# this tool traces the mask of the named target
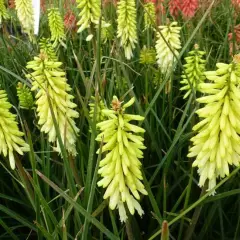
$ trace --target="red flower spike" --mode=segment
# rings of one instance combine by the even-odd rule
[[[165,8],[163,4],[164,0],[152,0],[153,3],[154,1],[156,8],[156,17],[157,25],[161,25],[161,16],[165,14],[166,13]]]
[[[235,26],[234,29],[235,37],[235,41],[238,43],[240,43],[240,24],[239,24]],[[233,38],[233,33],[229,33],[228,35],[228,39],[230,42]]]
[[[198,0],[184,0],[181,7],[181,10],[184,17],[190,19],[188,18],[192,18],[195,15],[197,8],[198,10],[199,4]]]
[[[43,13],[47,12],[46,11],[46,0],[40,0],[40,8]]]
[[[236,8],[240,9],[240,0],[233,0],[231,1],[233,6]]]
[[[68,10],[64,17],[64,25],[66,29],[70,30],[74,30],[77,26],[77,19],[73,12],[70,10]]]
[[[239,50],[240,38],[240,24],[239,24],[235,26],[234,29],[235,38],[233,42],[233,33],[229,33],[228,36],[228,40],[230,41],[229,46],[229,51],[231,56],[233,53],[233,45],[235,49],[235,51],[238,51]]]
[[[181,10],[182,5],[182,1],[180,0],[170,0],[169,3],[169,10],[171,15],[175,18],[177,18],[179,15],[179,13]]]

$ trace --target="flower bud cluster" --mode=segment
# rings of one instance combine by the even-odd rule
[[[202,58],[205,54],[205,52],[199,50],[197,45],[195,45],[195,49],[194,50],[189,52],[187,57],[185,57],[186,64],[184,64],[184,70],[183,72],[181,84],[185,85],[179,90],[183,90],[187,91],[185,95],[184,94],[184,98],[187,98],[193,90],[196,94],[196,91],[198,91],[198,84],[204,81],[205,77],[204,75],[205,67],[206,60]]]
[[[135,99],[133,98],[128,102],[122,106],[120,101],[115,96],[112,103],[112,109],[106,109],[102,110],[108,119],[97,124],[100,129],[101,133],[97,136],[96,140],[100,142],[103,141],[103,145],[101,151],[105,156],[100,162],[100,167],[98,171],[102,178],[98,183],[99,187],[107,188],[106,189],[103,199],[109,199],[109,206],[112,210],[118,207],[121,222],[126,222],[127,216],[125,208],[127,207],[129,211],[132,215],[137,211],[140,216],[144,213],[138,201],[140,200],[140,193],[147,195],[145,188],[141,181],[143,179],[141,171],[141,167],[142,163],[138,160],[144,156],[142,150],[146,148],[143,143],[144,139],[138,134],[145,133],[144,129],[129,122],[132,121],[143,121],[144,119],[142,116],[125,113],[125,109],[129,107],[134,103]],[[96,152],[99,153],[100,149]]]
[[[25,152],[29,151],[29,146],[22,138],[23,135],[24,137],[24,132],[19,131],[16,120],[16,115],[12,114],[9,109],[13,106],[8,102],[7,95],[5,91],[6,90],[0,90],[0,154],[3,154],[4,158],[8,156],[11,168],[15,170],[15,165],[14,150],[22,156],[24,151]]]
[[[223,178],[230,173],[229,166],[232,165],[239,166],[240,160],[240,111],[239,113],[240,105],[240,66],[239,61],[234,61],[230,64],[220,63],[216,64],[218,70],[205,72],[206,77],[210,82],[199,83],[199,90],[206,95],[197,99],[198,102],[205,105],[196,112],[201,119],[192,129],[198,133],[190,140],[194,143],[193,144],[189,151],[188,157],[197,157],[193,163],[193,167],[198,167],[198,172],[200,176],[199,186],[203,186],[208,179],[208,191],[215,187],[217,178]]]

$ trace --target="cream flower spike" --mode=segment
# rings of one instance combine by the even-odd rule
[[[57,142],[57,147],[54,149],[61,154],[61,150],[57,138],[56,130],[54,125],[53,118],[50,106],[51,102],[52,109],[58,126],[60,131],[61,137],[67,151],[73,155],[77,154],[75,145],[77,134],[79,130],[76,126],[74,118],[78,118],[79,114],[74,109],[76,106],[76,104],[72,102],[73,96],[69,94],[71,88],[67,82],[66,73],[60,68],[63,63],[56,61],[58,60],[49,59],[47,54],[42,50],[38,57],[34,57],[33,61],[28,62],[27,67],[28,69],[32,69],[34,71],[26,76],[32,80],[32,91],[37,90],[36,99],[37,111],[39,119],[38,123],[41,127],[41,131],[48,134],[48,140],[53,143]]]
[[[22,26],[24,32],[26,32],[30,38],[34,31],[34,16],[32,0],[15,0],[17,15],[19,19]]]
[[[117,17],[118,28],[117,33],[117,37],[120,38],[120,44],[123,48],[125,53],[125,57],[130,60],[133,56],[133,50],[135,49],[135,45],[137,42],[137,35],[136,14],[136,7],[135,0],[120,0],[118,3],[117,9],[118,19]]]
[[[144,139],[138,134],[145,133],[144,129],[130,123],[130,121],[144,121],[143,117],[138,115],[126,114],[125,109],[129,107],[134,103],[135,99],[133,98],[128,102],[122,106],[120,101],[114,96],[112,103],[112,109],[103,109],[102,111],[109,119],[96,124],[100,129],[101,133],[97,136],[96,140],[100,142],[103,141],[102,153],[107,155],[100,161],[98,173],[103,177],[98,183],[98,186],[106,189],[103,199],[109,199],[109,206],[113,211],[116,207],[119,212],[121,222],[127,221],[126,206],[132,215],[137,211],[141,217],[144,213],[138,201],[140,200],[140,194],[147,195],[145,188],[141,181],[143,179],[141,171],[141,163],[139,158],[143,158],[143,154],[142,150],[146,148],[143,143]],[[99,153],[100,149],[96,152]]]
[[[193,163],[193,167],[198,167],[198,172],[200,176],[199,185],[201,188],[208,180],[208,190],[210,190],[216,186],[216,182],[218,178],[223,178],[229,174],[229,166],[234,165],[239,167],[240,159],[240,115],[239,111],[240,107],[240,64],[238,60],[238,56],[235,56],[234,60],[231,64],[219,63],[216,64],[218,70],[205,72],[206,78],[211,82],[207,83],[199,83],[199,89],[201,92],[206,93],[206,95],[197,99],[198,103],[203,103],[205,106],[196,111],[198,115],[202,120],[193,127],[193,130],[198,132],[191,140],[193,144],[189,151],[188,157],[197,157]]]
[[[182,28],[177,26],[177,22],[173,22],[166,26],[159,26],[159,29],[161,33],[157,32],[157,39],[155,49],[156,47],[157,57],[157,62],[163,74],[167,74],[172,68],[177,56],[179,55],[179,51],[177,51],[181,48],[180,35],[180,29]],[[166,42],[164,40],[165,38]],[[168,45],[166,43],[167,41]],[[170,45],[171,49],[169,47]]]
[[[14,151],[15,151],[21,155],[25,152],[29,151],[29,145],[21,138],[25,134],[20,131],[19,131],[16,120],[16,115],[13,114],[9,111],[12,106],[8,101],[6,92],[4,90],[0,90],[0,154],[3,154],[4,158],[8,156],[11,168],[15,170],[15,164]]]

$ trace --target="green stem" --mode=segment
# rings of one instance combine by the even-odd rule
[[[193,177],[193,169],[192,167],[191,172],[187,188],[187,191],[184,203],[184,205],[183,209],[186,209],[188,205],[190,195],[192,183]],[[178,237],[178,239],[181,239],[183,228],[184,223],[184,219],[182,219],[180,225]]]
[[[192,235],[194,231],[195,227],[200,215],[203,205],[199,205],[201,206],[196,207],[194,212],[190,226],[188,227],[185,233],[184,240],[188,240],[192,239]],[[205,194],[207,187],[206,183],[205,186],[203,188],[201,193],[200,198]]]
[[[126,231],[128,238],[128,240],[135,240],[132,228],[131,224],[129,219],[127,220],[125,226],[126,224]]]

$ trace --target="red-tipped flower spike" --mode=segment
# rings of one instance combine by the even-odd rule
[[[183,0],[183,2],[181,8],[182,13],[185,18],[191,18],[195,15],[197,8],[198,10],[199,4],[198,0]]]

